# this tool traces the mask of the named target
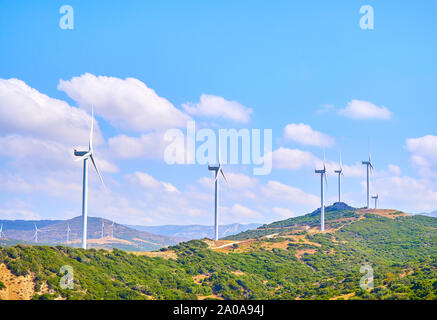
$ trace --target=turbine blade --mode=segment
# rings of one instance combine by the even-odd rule
[[[343,167],[342,169],[342,153],[340,150],[340,169],[342,172]]]
[[[220,135],[218,138],[218,163],[220,167],[221,164],[221,150]]]
[[[325,171],[326,169],[326,163],[325,150],[323,152],[323,165]]]
[[[90,158],[97,173],[103,186],[106,188],[105,184],[101,175],[98,169],[93,156],[91,153]]]
[[[324,176],[325,180],[326,188],[326,194],[328,191],[328,183],[327,176],[326,172]]]
[[[228,181],[225,175],[224,174],[224,173],[221,167],[220,166],[220,170],[219,168],[221,174],[222,174],[223,177],[227,184],[229,185]]]
[[[92,108],[91,123],[91,127],[89,143],[89,151],[92,152],[93,148],[93,135],[94,119],[94,111],[93,106],[92,104]]]

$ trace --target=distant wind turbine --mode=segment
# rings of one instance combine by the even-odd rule
[[[340,151],[340,167],[339,169],[334,171],[337,175],[338,173],[338,202],[341,202],[341,177],[344,176],[342,164],[342,156]]]
[[[89,142],[89,149],[86,151],[80,151],[74,150],[74,156],[80,157],[74,161],[84,160],[83,175],[83,190],[82,213],[82,224],[83,228],[82,235],[82,248],[85,249],[87,248],[87,200],[88,196],[87,192],[88,186],[88,159],[90,159],[104,187],[105,186],[101,175],[96,165],[93,155],[93,132],[94,112],[92,106],[91,128]]]
[[[325,189],[324,191],[325,183],[327,187],[327,174],[325,160],[325,154],[324,156],[323,165],[323,169],[319,170],[315,169],[315,173],[321,175],[321,231],[325,231],[325,224],[324,220],[325,216]]]
[[[40,230],[38,229],[36,224],[34,224],[35,229],[34,238],[34,242],[37,243],[38,241],[38,232],[40,232]]]
[[[218,227],[218,214],[219,216],[218,207],[218,182],[219,174],[221,174],[225,181],[228,183],[227,179],[223,172],[223,170],[221,164],[221,155],[220,144],[220,140],[219,138],[218,151],[218,164],[219,165],[215,166],[208,165],[208,169],[209,171],[213,171],[215,172],[214,177],[215,175],[214,185],[215,183],[215,203],[214,230],[214,237],[215,241],[218,241],[219,232]]]
[[[373,167],[371,159],[371,154],[369,150],[369,160],[367,161],[362,161],[362,164],[367,166],[367,209],[371,208],[370,207],[370,175],[371,175],[373,171]]]
[[[373,198],[371,199],[374,199],[375,203],[375,209],[377,209],[378,199],[379,201],[379,194],[376,195],[371,197]]]
[[[111,240],[113,240],[114,236],[114,223],[115,223],[113,220],[111,227]]]
[[[0,229],[0,239],[2,239],[6,238],[6,237],[3,231],[3,224],[1,224]]]

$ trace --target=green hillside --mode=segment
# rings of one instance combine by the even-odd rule
[[[30,275],[35,284],[35,300],[59,297],[71,299],[195,299],[207,297],[229,299],[323,299],[340,298],[363,299],[437,299],[437,219],[430,217],[397,215],[385,217],[379,214],[364,213],[354,220],[343,210],[331,210],[332,220],[336,224],[345,217],[343,225],[331,232],[321,233],[300,230],[290,235],[288,227],[273,237],[228,242],[228,247],[209,247],[213,241],[194,240],[174,246],[157,253],[160,257],[136,255],[118,250],[109,251],[92,249],[85,251],[77,248],[55,247],[16,246],[0,249],[0,261],[16,276]],[[374,270],[374,291],[362,290],[359,285],[362,275],[359,268],[363,265],[371,265]],[[59,288],[60,268],[64,265],[71,265],[74,270],[74,290]],[[273,224],[281,228],[298,225],[308,225],[311,215]],[[44,293],[38,293],[47,283],[49,290]],[[233,238],[241,239],[241,234]]]

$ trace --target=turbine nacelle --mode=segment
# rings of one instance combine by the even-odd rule
[[[74,150],[74,156],[81,157],[82,157],[88,154],[89,153],[91,152],[87,151],[79,151],[75,149]],[[79,160],[81,159],[76,159],[76,161]]]

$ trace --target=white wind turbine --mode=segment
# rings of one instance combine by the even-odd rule
[[[1,224],[0,229],[0,239],[5,239],[6,237],[3,231],[3,224]]]
[[[362,164],[367,166],[367,209],[371,208],[370,207],[370,175],[371,175],[373,171],[373,167],[371,159],[371,154],[369,150],[369,160],[367,161],[362,161]]]
[[[375,202],[375,207],[373,208],[377,209],[378,202],[379,198],[379,194],[374,195],[376,196],[372,196],[372,200],[373,198]]]
[[[218,164],[219,165],[215,166],[208,165],[208,170],[213,171],[214,171],[214,175],[215,179],[214,181],[215,187],[215,205],[214,210],[215,208],[214,225],[214,237],[215,241],[218,241],[219,232],[218,215],[219,215],[218,208],[218,182],[219,174],[221,174],[227,184],[228,182],[225,175],[224,176],[223,170],[221,164],[221,151],[220,140],[219,138],[218,151]]]
[[[325,192],[324,188],[326,183],[326,187],[328,186],[327,179],[327,174],[325,158],[325,154],[324,153],[323,165],[323,169],[319,170],[315,169],[315,173],[321,175],[321,231],[325,231],[325,224],[324,220],[325,216]]]
[[[34,242],[37,243],[38,241],[38,234],[40,231],[37,227],[37,226],[38,225],[34,224],[35,229],[34,238]]]
[[[87,248],[87,214],[88,182],[88,160],[90,159],[104,187],[105,186],[101,175],[96,165],[93,155],[93,132],[94,112],[92,106],[91,128],[89,142],[89,149],[86,151],[80,151],[74,150],[74,156],[80,157],[74,161],[79,161],[83,160],[84,164],[83,169],[83,191],[82,214],[82,223],[83,227],[82,236],[82,248],[85,249]]]
[[[341,177],[344,176],[342,164],[342,155],[340,151],[340,167],[339,169],[334,171],[337,175],[338,173],[338,202],[341,202]]]
[[[67,243],[71,242],[70,241],[70,234],[71,230],[69,224],[67,226]]]

